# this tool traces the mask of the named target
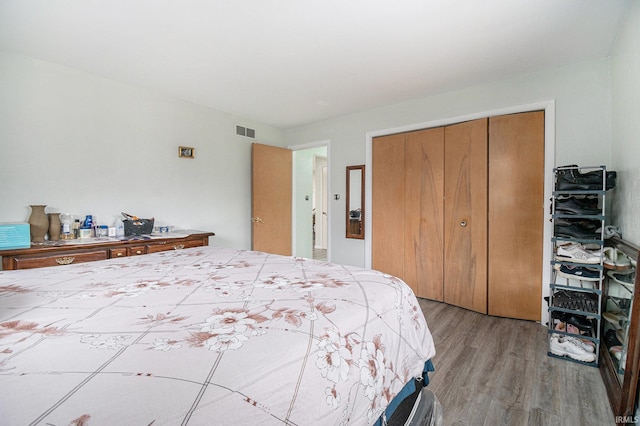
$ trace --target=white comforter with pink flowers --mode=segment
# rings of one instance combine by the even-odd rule
[[[0,417],[2,424],[81,425],[219,425],[303,425],[372,424],[403,385],[414,376],[420,376],[425,362],[435,354],[432,338],[415,296],[402,280],[374,271],[299,258],[214,247],[198,248],[51,268],[0,272]]]

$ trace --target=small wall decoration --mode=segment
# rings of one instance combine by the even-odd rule
[[[193,147],[179,146],[179,157],[182,158],[194,158],[195,150]]]

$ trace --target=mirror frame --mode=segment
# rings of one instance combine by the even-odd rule
[[[347,166],[346,169],[346,227],[346,238],[364,239],[365,203],[365,165],[358,165],[354,166]],[[350,216],[351,186],[351,172],[358,170],[361,172],[360,193],[360,215],[359,226],[353,227],[353,223]]]

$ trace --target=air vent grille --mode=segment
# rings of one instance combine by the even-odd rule
[[[255,129],[253,129],[246,127],[238,125],[236,125],[236,134],[240,136],[247,137],[253,139],[255,139]]]

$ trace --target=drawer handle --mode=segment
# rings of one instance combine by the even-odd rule
[[[142,254],[142,250],[137,250],[136,253],[137,255],[141,255]]]
[[[118,257],[122,257],[123,255],[123,253],[121,252],[119,252],[115,255]]]
[[[174,250],[180,250],[185,248],[184,244],[177,244],[179,245],[174,245]]]
[[[68,256],[68,257],[55,258],[56,263],[60,265],[67,265],[73,263],[73,262],[75,259],[74,257]]]

